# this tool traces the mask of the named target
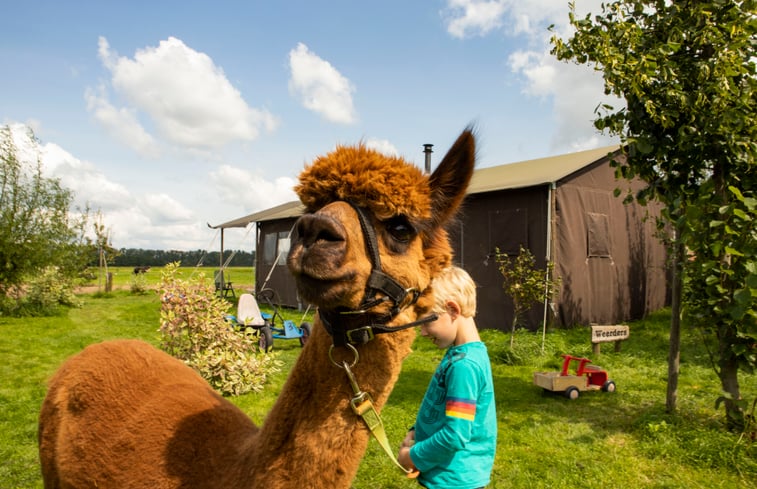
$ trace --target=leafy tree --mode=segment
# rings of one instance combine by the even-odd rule
[[[641,177],[649,186],[635,197],[642,202],[656,197],[666,206],[663,215],[674,231],[671,248],[674,270],[667,403],[668,411],[674,411],[676,406],[682,300],[717,339],[714,362],[726,396],[724,405],[730,428],[744,425],[738,378],[739,367],[752,371],[756,364],[755,352],[757,295],[753,293],[754,271],[754,215],[749,207],[757,184],[754,165],[757,147],[755,48],[757,44],[757,3],[753,0],[617,0],[603,4],[601,15],[577,17],[574,4],[570,3],[570,21],[576,32],[569,41],[553,37],[553,53],[559,59],[591,64],[604,74],[605,93],[623,98],[626,106],[618,110],[608,104],[599,108],[595,127],[620,136],[627,159],[615,163],[617,175],[627,178]],[[736,239],[733,226],[743,234]]]
[[[73,193],[62,186],[58,180],[43,176],[37,141],[30,130],[28,136],[37,156],[37,161],[24,163],[18,159],[16,146],[9,125],[0,126],[0,297],[8,304],[10,298],[17,299],[22,296],[22,285],[47,269],[46,276],[53,270],[62,279],[72,279],[83,269],[87,259],[86,254],[87,239],[84,234],[88,214],[88,210],[76,214],[71,212]]]
[[[744,421],[742,414],[747,410],[749,402],[737,396],[740,390],[737,373],[738,368],[753,374],[757,360],[757,244],[757,195],[752,191],[743,194],[732,185],[728,190],[732,197],[726,205],[720,205],[709,196],[705,196],[695,205],[689,206],[686,221],[688,234],[695,235],[707,246],[698,247],[696,257],[687,264],[687,317],[706,332],[705,339],[715,337],[714,346],[707,345],[716,371],[720,377],[724,393],[717,402],[730,406],[726,411],[730,426],[741,428]],[[711,181],[704,186],[710,187]]]
[[[524,322],[525,314],[535,305],[543,302],[553,296],[560,284],[559,278],[555,278],[553,273],[554,263],[549,261],[545,270],[536,269],[534,255],[527,249],[520,245],[519,254],[513,258],[496,248],[495,258],[503,278],[503,287],[507,295],[512,299],[514,312],[511,328],[510,349],[514,347],[514,338],[516,327]]]

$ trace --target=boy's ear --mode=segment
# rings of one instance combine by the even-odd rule
[[[445,304],[445,308],[452,318],[453,319],[458,315],[461,313],[461,309],[458,303],[452,300],[448,300]]]

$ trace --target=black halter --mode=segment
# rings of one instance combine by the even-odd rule
[[[343,346],[347,343],[357,345],[367,343],[377,334],[399,331],[437,320],[437,316],[433,314],[413,322],[398,326],[389,327],[385,325],[404,309],[416,303],[422,292],[416,289],[406,289],[393,278],[382,271],[378,243],[374,228],[370,224],[364,209],[348,201],[357,213],[372,266],[372,271],[367,281],[363,299],[356,310],[333,311],[319,311],[319,315],[327,331],[332,336],[334,346]],[[387,302],[393,303],[388,313],[378,315],[371,312],[372,308]],[[361,326],[360,316],[367,316],[369,324]]]

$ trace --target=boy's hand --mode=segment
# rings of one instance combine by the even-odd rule
[[[408,448],[413,446],[415,442],[415,432],[414,430],[410,430],[406,435],[401,444],[401,448],[406,447]]]
[[[418,472],[412,461],[410,454],[410,448],[406,446],[400,447],[399,453],[397,458],[399,463],[407,470],[409,471]]]
[[[410,430],[406,435],[401,444],[398,456],[398,461],[404,468],[417,474],[417,470],[412,461],[410,454],[410,447],[414,446],[415,440],[415,430]]]

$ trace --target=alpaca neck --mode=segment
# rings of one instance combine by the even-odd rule
[[[254,467],[254,478],[259,487],[311,487],[348,488],[356,473],[371,434],[363,422],[352,410],[350,403],[354,393],[344,369],[330,360],[329,350],[333,342],[317,320],[312,335],[299,357],[284,387],[255,440],[256,451],[251,460]],[[371,395],[378,411],[384,405],[399,375],[402,361],[409,352],[415,333],[411,330],[382,335],[359,349],[359,359],[351,369],[361,389]],[[332,356],[337,363],[343,359],[350,364],[356,361],[353,353],[345,348],[334,349]],[[269,484],[260,484],[263,479]]]

